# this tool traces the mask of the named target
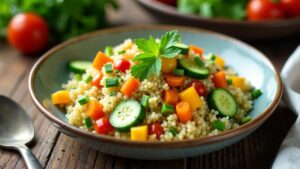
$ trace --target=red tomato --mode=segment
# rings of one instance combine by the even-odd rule
[[[148,125],[148,133],[151,134],[156,134],[157,137],[161,137],[159,136],[164,133],[164,131],[160,123],[156,122],[157,123],[152,123]]]
[[[247,10],[248,20],[252,21],[265,20],[269,20],[280,19],[284,17],[284,13],[282,9],[281,8],[280,3],[271,2],[273,1],[271,0],[252,0],[248,3]]]
[[[97,133],[102,134],[107,134],[113,131],[114,129],[111,125],[108,118],[107,117],[103,117],[101,118],[94,123],[94,128]]]
[[[121,59],[123,60],[119,60],[114,63],[114,69],[117,69],[124,73],[129,69],[131,65],[129,61],[127,60]]]
[[[283,9],[287,14],[287,15],[292,17],[296,16],[300,16],[300,0],[281,0],[280,2]]]
[[[159,1],[166,4],[173,6],[176,6],[177,4],[177,0],[157,0]]]
[[[104,86],[100,85],[100,83],[103,77],[103,73],[101,72],[100,72],[95,75],[97,76],[94,76],[92,81],[92,85],[96,86],[97,88],[101,88]]]
[[[44,19],[40,16],[36,14],[32,13],[20,13],[13,17],[8,26],[8,40],[11,45],[20,51],[24,53],[30,54],[38,52],[45,48],[48,42],[49,35],[49,31],[48,26]]]
[[[205,85],[201,82],[197,80],[193,80],[189,86],[193,86],[197,92],[199,96],[206,96],[207,92],[206,94],[206,89]]]

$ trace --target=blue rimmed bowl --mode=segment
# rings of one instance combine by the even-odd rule
[[[123,157],[142,159],[170,159],[194,156],[218,150],[234,143],[240,140],[258,128],[272,113],[280,101],[282,90],[280,79],[273,65],[262,53],[250,46],[242,42],[227,36],[204,30],[185,27],[154,25],[141,25],[139,26],[130,26],[108,29],[90,33],[74,38],[59,45],[50,50],[46,53],[36,62],[31,71],[29,81],[29,87],[30,93],[34,102],[44,116],[50,120],[56,127],[64,133],[102,152]],[[69,77],[69,73],[66,65],[69,61],[77,59],[88,59],[92,60],[96,52],[108,45],[116,45],[122,43],[124,39],[131,38],[147,37],[151,35],[159,37],[167,31],[174,29],[178,30],[184,43],[198,45],[210,52],[216,53],[222,56],[228,65],[232,67],[242,76],[246,77],[256,88],[260,88],[263,92],[262,96],[255,100],[254,109],[249,113],[253,120],[235,129],[223,132],[221,134],[188,140],[167,142],[138,142],[127,140],[122,140],[107,136],[84,131],[67,123],[65,112],[52,105],[50,99],[51,94],[61,88],[61,84],[66,82]]]

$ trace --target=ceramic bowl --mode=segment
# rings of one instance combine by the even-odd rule
[[[138,3],[152,15],[163,23],[172,24],[191,26],[217,31],[223,33],[239,38],[247,40],[269,39],[283,37],[295,34],[300,32],[300,17],[296,18],[292,18],[273,21],[259,21],[255,22],[243,21],[237,21],[228,19],[206,18],[202,17],[198,15],[187,14],[183,14],[178,12],[175,7],[162,3],[156,0],[137,0]]]
[[[30,93],[34,102],[44,116],[50,120],[57,128],[67,135],[102,152],[123,157],[141,159],[170,159],[194,156],[218,150],[234,143],[242,139],[255,130],[268,118],[279,103],[282,89],[279,77],[270,61],[262,53],[250,46],[242,42],[224,35],[219,34],[204,30],[184,27],[153,25],[130,26],[108,29],[90,33],[74,38],[59,45],[50,50],[46,53],[36,62],[31,71],[29,81],[29,87]],[[103,50],[106,45],[116,45],[122,43],[124,39],[131,38],[149,37],[150,34],[155,37],[159,37],[167,31],[175,29],[178,30],[184,43],[198,45],[204,48],[208,52],[212,52],[221,55],[225,60],[228,65],[233,67],[240,75],[249,79],[254,86],[261,89],[263,94],[259,99],[255,100],[254,107],[250,114],[254,119],[238,128],[223,132],[221,134],[189,140],[166,142],[140,142],[118,139],[108,136],[87,132],[68,124],[65,116],[65,112],[53,105],[50,100],[51,94],[61,88],[61,84],[66,82],[69,77],[69,72],[67,67],[67,63],[72,60],[79,59],[92,60],[98,50]]]

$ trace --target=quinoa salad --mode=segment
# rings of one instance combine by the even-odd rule
[[[74,60],[69,62],[68,67],[70,71],[70,80],[66,79],[66,83],[62,85],[62,89],[52,94],[52,103],[65,110],[68,123],[86,131],[134,141],[166,141],[190,139],[214,135],[224,131],[236,128],[251,120],[249,113],[254,105],[253,100],[259,97],[262,93],[259,89],[254,89],[247,79],[238,75],[234,70],[226,65],[226,60],[217,54],[211,53],[198,46],[181,42],[179,33],[175,30],[167,32],[158,39],[153,37],[136,39],[127,39],[122,43],[114,47],[108,46],[102,51],[98,52],[93,60]]]

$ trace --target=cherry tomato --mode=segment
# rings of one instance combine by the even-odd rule
[[[248,3],[247,10],[248,20],[253,21],[265,20],[269,20],[280,19],[284,17],[284,12],[281,8],[281,7],[280,3],[271,2],[273,1],[271,0],[252,0]]]
[[[177,4],[177,0],[157,0],[159,1],[166,4],[173,6],[176,6]]]
[[[8,40],[11,45],[20,51],[27,54],[30,54],[38,52],[45,48],[48,42],[49,35],[49,31],[48,26],[44,19],[40,16],[36,14],[32,13],[20,13],[13,17],[8,26],[8,33],[7,31],[8,36]]]
[[[100,83],[103,77],[103,73],[101,72],[97,73],[93,78],[92,81],[92,85],[97,87],[98,88],[102,88],[103,87]]]
[[[113,131],[114,129],[111,125],[108,118],[107,117],[103,117],[101,118],[94,123],[94,128],[97,133],[102,134],[107,134]]]
[[[300,16],[300,0],[281,0],[280,2],[283,9],[287,14],[287,15],[292,17],[299,16]]]
[[[119,60],[114,63],[114,69],[117,69],[124,73],[129,69],[131,65],[129,61],[127,60],[121,59],[123,60]]]
[[[199,96],[206,96],[207,92],[206,94],[206,89],[205,85],[201,82],[197,80],[193,80],[189,86],[193,86],[197,92]]]
[[[148,133],[151,134],[156,134],[157,138],[159,138],[162,133],[163,135],[164,131],[160,123],[156,122],[157,123],[152,123],[148,125]]]

